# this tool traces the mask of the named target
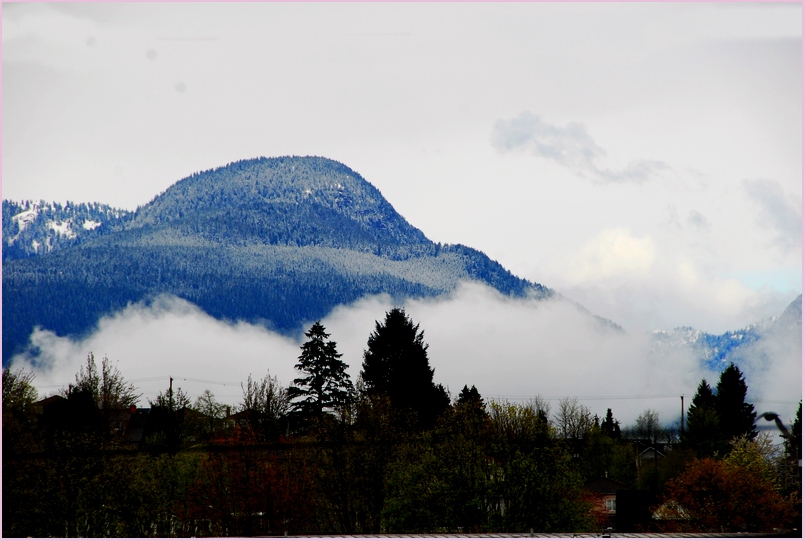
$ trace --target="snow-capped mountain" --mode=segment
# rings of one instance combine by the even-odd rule
[[[693,352],[705,366],[715,371],[721,371],[732,362],[741,367],[750,357],[756,361],[763,356],[763,342],[769,339],[782,340],[789,343],[795,343],[801,338],[802,320],[801,294],[779,315],[755,323],[738,330],[731,331],[718,335],[708,333],[688,327],[681,327],[671,330],[657,330],[652,333],[655,350],[678,350],[687,349]]]
[[[303,324],[326,316],[334,307],[351,303],[367,295],[386,294],[394,299],[425,298],[451,293],[463,281],[479,281],[511,297],[561,298],[560,294],[544,286],[517,277],[479,251],[465,246],[435,243],[405,220],[374,186],[343,164],[320,157],[283,157],[245,160],[183,178],[134,213],[99,204],[3,202],[3,362],[22,348],[37,325],[63,336],[79,336],[91,330],[103,316],[166,293],[186,300],[221,320],[256,322],[288,335],[300,334]],[[778,317],[718,336],[686,327],[653,333],[654,348],[657,353],[672,351],[692,352],[706,366],[718,372],[731,361],[741,366],[750,356],[757,366],[780,353],[768,344],[788,344],[787,352],[801,351],[801,296]],[[611,331],[624,332],[617,325],[584,311]]]
[[[215,318],[259,323],[289,335],[300,333],[303,324],[326,316],[332,309],[370,295],[385,294],[397,299],[434,297],[453,291],[463,281],[479,281],[508,296],[541,298],[553,295],[550,289],[515,276],[481,252],[465,246],[434,243],[401,216],[374,186],[343,164],[321,157],[283,157],[246,160],[184,178],[130,215],[105,206],[66,206],[4,203],[4,238],[20,252],[3,257],[3,361],[24,346],[36,326],[64,335],[79,336],[91,330],[100,317],[163,294],[179,297],[196,305]]]
[[[2,206],[2,260],[20,259],[44,254],[80,243],[88,238],[96,237],[103,226],[126,217],[131,212],[97,203],[72,203],[68,201],[65,205],[57,202],[33,201],[16,202],[4,200]]]

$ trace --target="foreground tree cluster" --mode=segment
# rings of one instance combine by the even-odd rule
[[[209,390],[194,400],[172,385],[145,408],[137,408],[138,393],[106,358],[99,368],[91,354],[71,385],[59,395],[38,401],[31,374],[5,369],[3,373],[3,536],[230,536],[316,534],[535,532],[597,531],[614,522],[591,486],[603,480],[619,483],[624,493],[641,499],[645,513],[630,523],[631,531],[767,531],[794,527],[801,518],[801,483],[796,462],[801,450],[801,406],[783,453],[768,436],[757,435],[741,372],[732,365],[724,370],[715,392],[703,381],[688,412],[686,429],[677,435],[661,425],[656,411],[646,410],[632,426],[622,428],[609,408],[602,420],[572,397],[560,401],[555,413],[540,396],[524,404],[485,401],[474,385],[466,385],[455,398],[434,381],[423,333],[403,310],[394,308],[375,327],[368,340],[359,380],[353,384],[334,342],[319,321],[309,328],[296,367],[300,375],[287,388],[271,375],[245,382],[241,404],[233,408],[220,403]],[[654,453],[651,463],[645,461],[647,449]]]

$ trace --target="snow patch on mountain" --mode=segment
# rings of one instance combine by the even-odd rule
[[[53,220],[47,221],[47,227],[54,232],[59,235],[72,239],[76,238],[76,233],[72,229],[72,220],[61,221],[59,222]]]
[[[760,351],[767,355],[769,342],[789,342],[801,344],[797,338],[801,335],[802,322],[801,313],[801,295],[786,308],[782,314],[765,319],[743,328],[718,335],[708,333],[689,327],[681,327],[670,330],[656,330],[651,333],[654,351],[692,350],[706,368],[716,371],[721,371],[732,362],[741,367],[759,360]]]
[[[17,202],[4,200],[2,206],[3,260],[25,258],[43,254],[76,244],[91,236],[95,236],[103,224],[125,218],[130,212],[97,203],[68,203],[64,206],[57,202],[35,201],[27,201]]]

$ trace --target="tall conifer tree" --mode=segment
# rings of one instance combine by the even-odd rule
[[[619,421],[615,420],[611,408],[607,408],[605,419],[601,423],[600,428],[602,433],[616,440],[620,440],[621,436],[620,425]]]
[[[752,404],[746,403],[747,387],[743,375],[736,365],[731,363],[722,373],[716,388],[715,405],[715,410],[718,415],[722,438],[728,442],[734,438],[745,435],[750,439],[754,439],[757,434],[754,422],[757,415]]]
[[[711,388],[707,381],[703,379],[699,385],[688,410],[686,427],[681,436],[683,444],[694,450],[701,456],[712,456],[720,446],[721,438],[719,420],[715,407],[715,397]]]
[[[376,322],[375,331],[370,335],[364,355],[363,369],[361,374],[369,393],[385,394],[390,398],[392,407],[399,410],[415,412],[418,418],[417,423],[421,428],[430,428],[449,405],[449,398],[444,388],[433,383],[434,369],[430,367],[427,353],[428,345],[424,341],[424,332],[419,330],[419,325],[412,322],[403,309],[395,308],[387,313],[383,323]]]
[[[346,370],[346,364],[340,360],[342,356],[337,350],[335,341],[327,341],[329,335],[318,320],[305,335],[309,339],[301,347],[302,351],[294,368],[304,373],[304,377],[294,379],[293,384],[288,391],[291,399],[300,398],[302,399],[293,403],[292,410],[303,417],[321,419],[325,411],[337,410],[348,402],[353,387]]]

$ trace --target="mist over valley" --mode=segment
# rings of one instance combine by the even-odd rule
[[[678,423],[680,395],[691,395],[702,378],[713,381],[730,361],[745,371],[751,395],[760,408],[792,416],[798,402],[801,376],[801,296],[781,316],[768,321],[749,321],[744,329],[716,335],[686,327],[647,333],[623,329],[603,314],[594,314],[547,286],[518,278],[483,253],[465,246],[434,243],[397,213],[375,187],[345,165],[322,158],[287,157],[244,161],[188,176],[132,213],[97,204],[3,202],[3,363],[33,369],[40,392],[49,395],[70,382],[89,351],[110,357],[149,399],[157,395],[171,374],[193,396],[209,388],[222,400],[234,404],[240,397],[239,381],[268,372],[290,383],[303,331],[320,319],[337,343],[355,380],[373,323],[394,306],[403,306],[425,332],[436,379],[455,393],[465,385],[476,385],[484,397],[518,402],[539,395],[553,401],[576,396],[601,417],[608,407],[627,424],[646,408],[658,409],[667,424]]]

